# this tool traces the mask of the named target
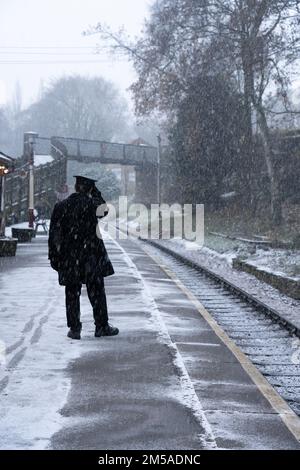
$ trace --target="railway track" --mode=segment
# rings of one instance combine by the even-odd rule
[[[298,360],[300,355],[297,351],[300,346],[299,338],[300,332],[294,325],[282,319],[279,313],[208,269],[175,252],[171,249],[152,240],[142,240],[151,254],[157,254],[157,250],[164,265],[173,271],[181,282],[189,289],[209,312],[227,334],[249,358],[277,391],[288,403],[295,413],[300,416],[300,365]]]

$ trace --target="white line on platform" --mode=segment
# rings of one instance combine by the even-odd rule
[[[206,417],[198,397],[191,379],[185,366],[184,362],[176,344],[172,340],[154,299],[146,282],[137,267],[128,254],[119,243],[111,238],[111,239],[118,247],[121,250],[128,265],[135,273],[135,277],[141,282],[142,286],[141,291],[144,297],[146,304],[148,304],[150,314],[158,332],[160,338],[168,347],[172,355],[174,365],[178,372],[184,398],[184,405],[190,409],[200,425],[204,430],[205,434],[199,432],[199,439],[205,449],[217,449],[217,443],[211,427]]]

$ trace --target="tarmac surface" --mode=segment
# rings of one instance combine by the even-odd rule
[[[188,297],[149,254],[144,249],[142,243],[132,240],[104,240],[116,274],[105,281],[111,323],[120,329],[120,336],[109,338],[95,338],[92,311],[84,288],[81,299],[83,328],[81,341],[68,340],[64,306],[64,289],[58,285],[56,273],[49,267],[47,256],[47,238],[39,235],[31,244],[19,245],[16,259],[0,259],[0,311],[2,355],[0,359],[0,449],[158,449],[162,450],[195,449],[300,449],[299,443],[278,412],[253,381],[238,359],[215,332]]]

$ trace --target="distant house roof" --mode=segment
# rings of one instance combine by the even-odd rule
[[[151,144],[150,144],[143,139],[139,137],[139,138],[133,140],[128,143],[131,145],[136,145],[147,146],[151,146]]]
[[[0,151],[0,163],[10,166],[12,165],[15,159]]]

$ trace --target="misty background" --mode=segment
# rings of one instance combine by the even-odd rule
[[[96,0],[80,0],[70,1],[46,0],[42,2],[35,0],[1,0],[0,31],[0,150],[14,157],[20,157],[22,153],[23,132],[33,130],[46,137],[54,135],[73,136],[92,139],[127,142],[135,139],[140,136],[156,144],[157,126],[148,121],[146,126],[142,124],[137,129],[137,121],[134,115],[131,92],[127,90],[136,77],[133,65],[126,56],[112,57],[107,47],[95,36],[83,36],[84,31],[101,20],[117,29],[124,27],[132,37],[139,35],[143,26],[144,19],[149,13],[149,1],[141,0],[113,0],[109,2]],[[76,102],[75,110],[70,108]]]
[[[269,236],[299,238],[300,191],[300,118],[299,91],[300,13],[298,0],[245,0],[241,1],[185,0],[113,0],[109,2],[97,0],[73,1],[2,0],[0,22],[0,150],[16,158],[22,156],[23,133],[29,130],[45,137],[58,136],[119,142],[158,145],[157,135],[162,135],[160,184],[162,201],[196,204],[200,202],[206,205],[207,222],[215,229],[247,232],[252,231]]]

